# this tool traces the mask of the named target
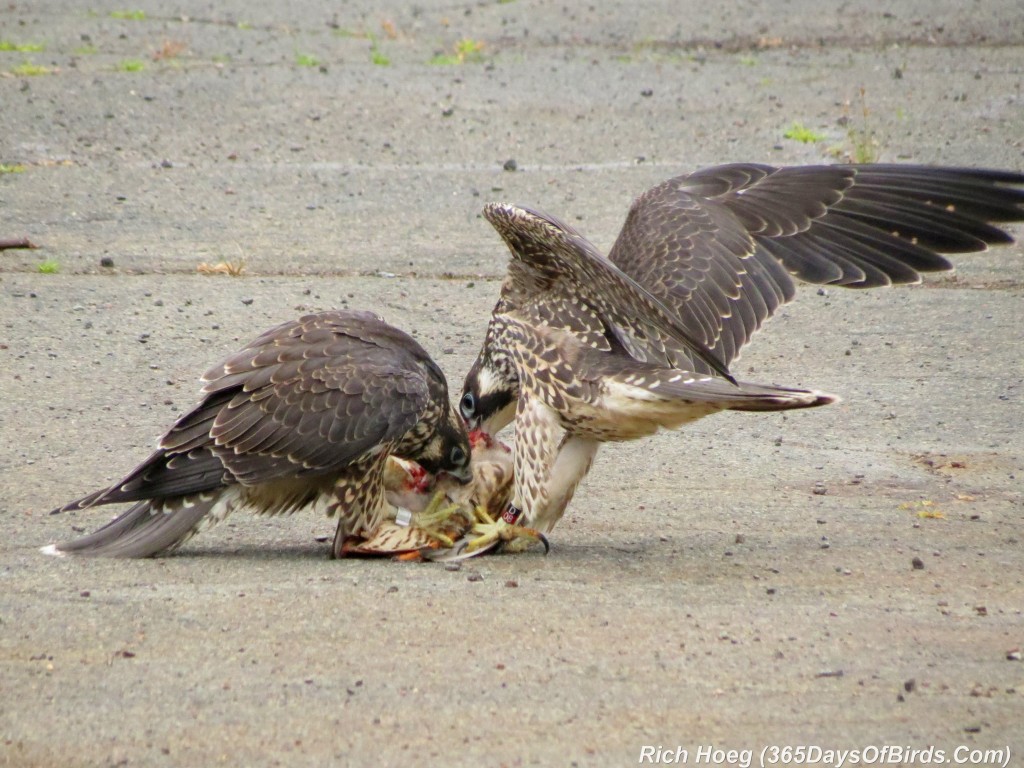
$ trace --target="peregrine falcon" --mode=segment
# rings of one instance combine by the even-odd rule
[[[58,508],[55,513],[120,502],[135,502],[130,508],[93,534],[48,548],[52,554],[146,557],[169,551],[237,509],[275,516],[313,506],[339,518],[331,554],[338,558],[375,531],[391,510],[385,496],[384,473],[389,455],[414,460],[431,473],[446,473],[462,481],[470,480],[470,446],[465,424],[449,400],[447,383],[441,369],[412,337],[370,312],[334,310],[309,315],[273,327],[203,375],[202,401],[173,425],[150,457],[113,485]]]
[[[483,213],[509,246],[512,259],[478,357],[465,380],[459,408],[470,425],[494,433],[515,419],[514,458],[515,492],[503,521],[550,531],[562,515],[602,442],[632,440],[724,410],[779,410],[824,405],[837,399],[824,393],[733,382],[726,370],[756,330],[795,294],[796,281],[855,288],[919,282],[923,273],[953,268],[941,254],[978,251],[1013,239],[991,223],[1024,221],[1024,174],[1003,171],[892,165],[846,165],[781,168],[755,164],[731,164],[673,178],[646,191],[633,204],[607,259],[572,227],[547,214],[521,206],[490,204]],[[508,532],[498,528],[481,531],[480,545]]]

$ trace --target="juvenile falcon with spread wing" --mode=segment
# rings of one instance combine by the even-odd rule
[[[174,549],[200,531],[239,509],[274,516],[313,506],[339,518],[331,554],[337,558],[375,531],[392,510],[385,497],[384,472],[388,455],[414,460],[431,473],[445,472],[465,482],[470,478],[470,447],[464,423],[449,400],[447,382],[440,368],[414,339],[372,312],[335,310],[311,314],[270,329],[203,375],[202,401],[171,426],[152,455],[117,483],[56,509],[56,513],[113,503],[134,502],[133,506],[91,535],[48,548],[51,553],[132,557],[146,557]]]
[[[515,419],[515,495],[505,519],[548,531],[558,522],[601,442],[633,439],[723,410],[776,410],[823,405],[836,399],[821,393],[731,382],[726,370],[753,333],[795,294],[796,281],[855,288],[920,282],[922,273],[949,270],[953,266],[940,253],[972,252],[1013,239],[993,223],[1024,221],[1024,174],[1003,171],[892,165],[846,165],[782,168],[753,164],[731,164],[673,178],[645,192],[634,202],[607,259],[572,227],[544,213],[520,206],[490,204],[483,213],[507,243],[513,257],[478,357],[465,380],[459,409],[470,424],[494,433]],[[501,531],[489,528],[479,542],[492,541]]]

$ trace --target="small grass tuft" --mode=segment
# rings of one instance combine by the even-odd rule
[[[480,61],[484,58],[482,53],[484,46],[484,42],[465,38],[455,43],[452,54],[439,54],[429,61],[431,65],[448,66]]]
[[[6,164],[0,163],[0,175],[15,174],[20,174],[25,172],[26,168],[23,164]]]
[[[25,53],[34,52],[41,52],[45,49],[43,45],[34,43],[20,44],[13,43],[5,40],[0,40],[0,52],[21,52]]]
[[[109,16],[115,19],[142,21],[147,17],[143,10],[116,10],[110,12]]]
[[[789,128],[784,131],[783,138],[794,140],[804,144],[822,142],[826,137],[822,134],[818,133],[798,122],[794,122]]]
[[[134,59],[126,59],[117,63],[116,66],[117,70],[124,72],[137,72],[141,71],[145,68],[145,64],[143,61]]]
[[[205,275],[215,275],[222,274],[237,277],[242,275],[245,270],[245,258],[240,258],[235,261],[223,261],[212,265],[204,262],[197,265],[197,273]]]
[[[848,131],[848,136],[852,149],[850,155],[853,162],[860,164],[877,162],[879,155],[879,144],[869,123],[869,112],[866,102],[866,88],[862,85],[859,89],[859,96],[861,116],[860,125],[856,126],[849,124]]]
[[[364,35],[370,41],[370,59],[372,64],[379,66],[389,66],[391,62],[390,57],[387,56],[380,48],[377,36],[371,32]]]
[[[482,53],[484,46],[484,42],[466,38],[456,43],[455,50],[460,62],[464,62],[471,61],[473,62],[482,60]]]
[[[37,271],[42,274],[55,274],[59,272],[60,268],[59,262],[55,260],[45,260],[37,265]]]
[[[52,74],[56,71],[44,66],[26,62],[13,68],[12,73],[17,76],[21,76],[28,77]]]
[[[296,54],[296,62],[299,66],[306,67],[315,67],[319,66],[320,62],[315,56],[308,54]]]

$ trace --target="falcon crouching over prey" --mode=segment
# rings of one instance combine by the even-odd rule
[[[204,374],[203,399],[162,437],[155,453],[116,484],[61,507],[55,513],[120,502],[135,502],[129,509],[96,532],[76,540],[45,548],[51,554],[147,557],[171,550],[237,509],[275,516],[314,506],[339,519],[331,553],[340,558],[379,528],[395,512],[385,497],[384,472],[389,455],[415,461],[430,473],[446,473],[461,481],[470,480],[470,446],[464,423],[449,401],[446,379],[438,366],[414,339],[369,312],[337,310],[311,314],[272,328]]]
[[[825,405],[836,398],[822,393],[733,382],[727,369],[753,334],[780,306],[794,298],[796,281],[855,288],[920,282],[922,273],[952,269],[941,253],[973,252],[1013,239],[991,223],[1024,221],[1024,174],[990,170],[891,165],[844,165],[783,168],[735,163],[676,177],[648,190],[635,201],[607,258],[570,226],[537,210],[505,204],[488,204],[483,213],[509,246],[512,258],[480,352],[465,381],[459,409],[470,425],[494,433],[515,419],[514,456],[515,488],[511,506],[495,526],[477,526],[473,549],[515,535],[507,525],[521,519],[523,525],[549,532],[561,517],[602,442],[632,440],[724,410],[781,410]]]

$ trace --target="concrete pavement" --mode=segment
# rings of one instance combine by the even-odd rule
[[[661,179],[703,165],[740,160],[808,164],[869,150],[881,160],[1024,169],[1024,17],[1017,2],[783,3],[418,3],[261,3],[92,5],[44,0],[0,12],[0,41],[44,50],[0,50],[0,164],[23,172],[0,173],[0,237],[29,236],[41,250],[0,252],[0,765],[636,765],[645,744],[684,749],[783,746],[1010,749],[1019,762],[1024,691],[1021,520],[1024,255],[1020,245],[957,258],[958,272],[915,288],[865,293],[807,289],[753,343],[736,368],[744,377],[840,393],[842,404],[787,416],[725,415],[643,444],[606,447],[552,540],[552,554],[479,559],[458,570],[375,561],[328,562],[325,519],[231,519],[167,559],[132,562],[42,558],[37,548],[107,520],[104,509],[52,517],[49,509],[113,480],[143,458],[161,432],[194,401],[200,372],[263,328],[307,310],[344,306],[375,309],[422,340],[457,386],[476,353],[505,263],[503,245],[478,214],[484,202],[498,198],[537,205],[571,222],[603,248],[611,243],[632,198]],[[197,274],[198,265],[244,264],[242,277]],[[783,136],[797,122],[822,137],[806,145]]]

